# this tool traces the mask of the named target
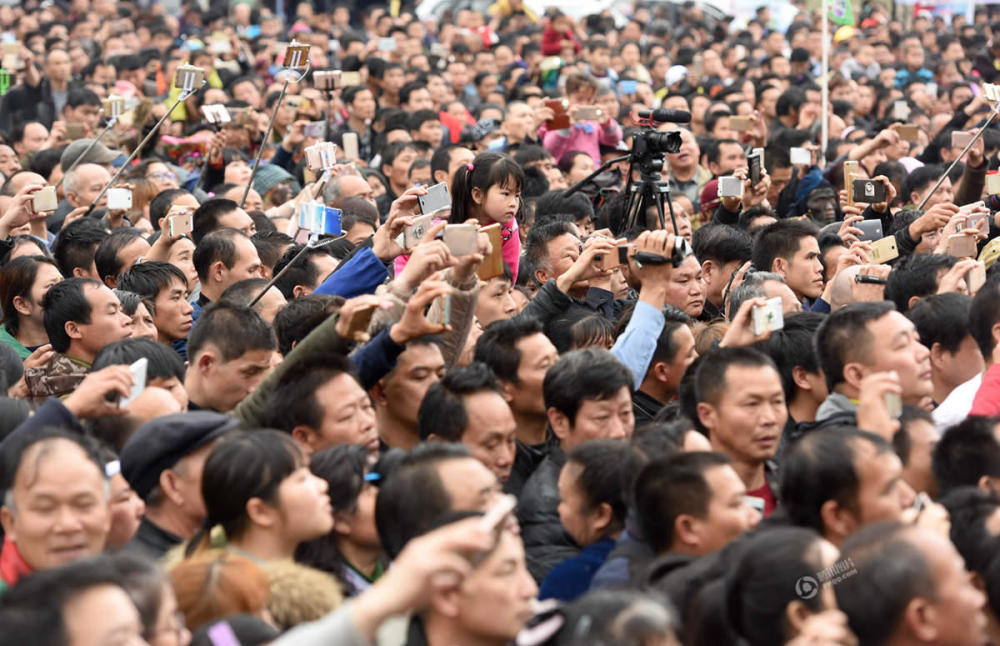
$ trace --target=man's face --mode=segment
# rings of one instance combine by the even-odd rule
[[[45,74],[52,80],[61,83],[69,79],[71,74],[71,65],[69,56],[64,50],[54,50],[49,53],[45,63]]]
[[[186,339],[193,324],[192,314],[194,309],[187,300],[188,292],[186,283],[176,278],[171,281],[169,286],[159,291],[155,301],[155,310],[154,321],[161,340],[171,341]]]
[[[972,335],[967,335],[962,341],[954,354],[942,349],[938,358],[932,360],[932,367],[941,381],[953,387],[963,383],[982,371],[984,367],[983,357]]]
[[[260,109],[262,102],[261,94],[253,82],[248,81],[237,84],[233,89],[233,95],[235,99],[246,102],[252,109]]]
[[[907,435],[909,439],[909,453],[907,457],[907,462],[902,471],[902,477],[914,492],[924,492],[936,499],[938,492],[937,484],[932,469],[932,455],[938,439],[938,434],[933,424],[923,419],[913,419],[905,425]]]
[[[406,106],[406,111],[412,113],[421,110],[433,110],[433,104],[429,90],[425,88],[420,88],[411,92],[409,96],[409,100]]]
[[[787,412],[782,384],[778,373],[770,366],[750,366],[730,365],[726,370],[725,387],[719,396],[717,403],[698,402],[698,414],[704,426],[709,429],[713,449],[724,453],[737,462],[752,464],[761,464],[775,455],[787,417]]]
[[[476,308],[476,317],[484,328],[495,321],[513,317],[518,312],[512,296],[512,286],[509,280],[501,276],[489,280],[482,286]]]
[[[419,407],[429,387],[443,376],[446,366],[439,346],[432,344],[410,345],[398,358],[395,370],[383,380],[386,405],[396,418],[416,428]]]
[[[526,136],[534,130],[534,120],[533,111],[527,104],[517,103],[509,107],[503,126],[503,129],[507,136],[509,141],[516,143],[524,140]]]
[[[711,496],[705,517],[697,521],[700,542],[699,551],[704,554],[719,550],[733,540],[756,525],[761,518],[760,513],[746,501],[747,489],[731,465],[718,465],[704,471],[704,477],[711,491]]]
[[[893,451],[877,452],[870,442],[863,440],[857,440],[853,443],[854,465],[858,480],[856,511],[854,517],[858,527],[882,521],[898,521],[903,510],[909,508],[914,503],[914,492],[902,478],[902,463]]]
[[[792,175],[792,167],[786,168],[776,168],[770,173],[771,181],[767,194],[767,199],[770,204],[777,204],[779,195],[790,182]]]
[[[72,192],[67,192],[67,199],[73,207],[89,206],[111,179],[109,172],[101,166],[93,164],[82,164],[74,170],[77,175],[76,190]],[[97,204],[97,208],[103,208],[106,204],[106,194]]]
[[[443,133],[440,121],[433,120],[431,121],[424,121],[414,137],[415,141],[424,141],[430,143],[433,148],[439,148],[443,138]]]
[[[607,399],[583,401],[571,426],[566,434],[560,433],[560,444],[564,451],[569,451],[576,446],[593,439],[626,439],[631,437],[634,427],[634,420],[630,388],[623,387]]]
[[[551,278],[557,278],[566,273],[579,257],[580,249],[580,241],[574,235],[567,233],[551,240],[547,244],[547,248],[549,260],[549,265],[551,269]]]
[[[469,449],[473,456],[485,465],[497,478],[501,484],[505,484],[510,475],[515,455],[516,423],[509,405],[499,393],[491,391],[484,391],[463,396],[463,404],[468,418],[468,422],[461,436],[461,442]]]
[[[742,147],[738,144],[726,143],[719,146],[719,160],[714,169],[710,169],[715,174],[720,176],[739,168],[747,169],[747,162]]]
[[[449,159],[447,183],[450,187],[453,183],[454,177],[459,168],[472,162],[474,158],[472,151],[464,147],[460,147],[451,149]]]
[[[221,354],[217,348],[213,348],[213,360],[205,371],[204,401],[196,402],[203,407],[222,412],[230,411],[255,389],[271,370],[273,351],[262,349],[251,350],[230,361],[222,361]]]
[[[104,547],[111,520],[106,483],[100,470],[77,445],[65,439],[54,439],[31,447],[23,454],[12,489],[13,508],[4,506],[1,515],[7,538],[16,545],[21,556],[34,571],[48,570],[72,561],[100,554]]]
[[[100,110],[98,106],[87,104],[83,104],[74,108],[66,107],[63,114],[65,122],[76,123],[82,124],[88,128],[91,133],[96,133],[97,127],[100,120]]]
[[[411,148],[406,148],[397,155],[390,166],[388,166],[389,171],[387,175],[394,189],[401,189],[409,185],[409,169],[417,155],[416,151]],[[383,165],[384,171],[387,165]]]
[[[824,289],[823,268],[820,256],[818,243],[815,237],[808,236],[800,239],[799,248],[793,256],[785,261],[786,270],[777,272],[783,274],[787,284],[798,297],[818,298]]]
[[[12,148],[6,145],[0,145],[0,171],[8,178],[21,168],[19,161],[15,152]]]
[[[323,411],[321,427],[308,433],[308,444],[311,450],[317,451],[341,444],[354,444],[365,446],[371,455],[376,455],[379,448],[379,440],[376,427],[374,410],[367,392],[363,390],[354,377],[346,373],[342,373],[328,381],[316,390],[315,396]]]
[[[354,100],[351,104],[351,113],[355,118],[364,120],[374,118],[375,114],[376,104],[373,94],[370,90],[361,90],[354,96]]]
[[[951,541],[947,538],[926,530],[917,530],[911,534],[910,542],[916,545],[922,554],[935,584],[935,590],[920,594],[933,597],[931,617],[934,631],[933,643],[959,646],[983,645],[990,641],[987,636],[987,618],[984,612],[987,599],[981,590],[975,586],[962,558]]]
[[[121,264],[122,272],[126,271],[132,268],[138,259],[144,256],[149,252],[151,246],[143,237],[138,237],[116,253],[116,260]]]
[[[681,147],[678,153],[666,155],[671,167],[675,167],[686,169],[697,164],[700,157],[700,149],[693,135],[689,130],[680,130],[682,141]]]
[[[391,94],[397,94],[404,84],[405,82],[405,78],[403,70],[398,68],[393,68],[385,71],[382,81],[382,85],[384,90]]]
[[[666,367],[668,376],[664,386],[668,392],[676,392],[685,373],[698,356],[695,339],[690,327],[681,324],[672,334],[672,345],[678,349],[672,360]]]
[[[112,644],[135,646],[146,643],[143,637],[144,627],[135,605],[126,591],[121,586],[110,584],[98,584],[90,587],[75,595],[63,605],[61,612],[66,634],[66,645],[71,646],[101,646]]]
[[[545,415],[545,408],[542,387],[545,374],[558,357],[555,346],[542,332],[519,339],[515,344],[515,348],[520,354],[517,376],[518,384],[508,384],[509,402],[513,410],[528,414]]]
[[[81,352],[91,358],[107,345],[131,336],[131,319],[122,310],[117,296],[105,286],[85,285],[84,294],[91,308],[89,323],[73,322],[74,331],[70,333],[71,338],[77,345]],[[87,360],[87,356],[79,357]]]
[[[953,187],[950,179],[946,178],[939,188],[939,189],[930,196],[923,208],[925,211],[939,204],[953,201]],[[919,204],[934,186],[931,182],[919,193],[914,192],[914,199],[910,199],[912,203]]]
[[[689,255],[682,264],[671,272],[670,278],[667,284],[666,303],[679,308],[689,315],[695,318],[701,315],[704,306],[706,291],[701,267],[694,255]]]
[[[218,220],[220,228],[233,228],[241,231],[248,236],[252,236],[256,231],[255,225],[252,219],[242,208],[237,208],[222,216]]]
[[[906,403],[918,404],[923,397],[931,396],[933,392],[930,354],[926,347],[920,343],[914,324],[902,314],[896,311],[891,311],[885,315],[868,323],[866,327],[873,340],[867,355],[869,364],[862,364],[863,375],[877,372],[896,371],[902,388],[902,398]]]
[[[497,479],[478,459],[470,456],[444,460],[437,468],[440,480],[450,499],[452,511],[485,511],[497,500],[501,493],[501,488]]]
[[[33,122],[26,125],[24,129],[22,141],[19,143],[15,142],[15,148],[19,154],[23,156],[41,149],[45,146],[49,135],[47,128],[40,123]]]
[[[460,62],[455,62],[448,65],[445,74],[448,82],[457,96],[460,96],[469,82],[469,74],[466,65]]]

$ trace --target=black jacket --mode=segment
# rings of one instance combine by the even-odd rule
[[[537,583],[541,583],[551,568],[566,559],[577,555],[581,550],[565,531],[560,521],[558,510],[560,499],[558,488],[559,473],[566,461],[565,453],[556,445],[540,464],[524,486],[516,511],[526,552],[527,567]]]
[[[517,441],[515,459],[510,476],[504,488],[504,492],[520,497],[525,485],[535,471],[554,446],[558,445],[557,440],[550,434],[542,444],[530,445]]]

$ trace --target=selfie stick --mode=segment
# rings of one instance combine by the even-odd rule
[[[84,158],[91,150],[103,137],[110,129],[116,125],[119,117],[115,116],[110,117],[107,125],[98,136],[91,141],[91,142],[77,158],[73,162],[67,170],[63,174],[55,186],[57,188],[61,186],[67,174],[71,172]]]
[[[323,247],[332,243],[341,237],[332,238],[321,241],[316,241],[305,244],[301,250],[270,280],[256,297],[248,303],[247,307],[252,308],[276,283],[304,254],[311,250]]]
[[[239,203],[239,208],[243,208],[259,166],[263,150],[270,136],[277,113],[280,108],[290,80],[287,75],[282,86],[277,100],[275,103],[267,128],[259,146],[249,180]],[[302,81],[311,69],[311,65],[307,62],[305,70],[295,82],[298,83]]]
[[[179,104],[192,96],[205,86],[207,81],[203,79],[202,84],[199,88],[188,90],[182,90],[178,97],[166,112],[143,139],[130,154],[122,165],[115,173],[110,180],[92,202],[84,215],[86,216],[92,213],[97,204],[122,173],[128,168],[131,162],[159,129],[159,128]]]
[[[1000,109],[1000,103],[997,103],[991,112],[989,118],[963,150],[955,159],[944,172],[933,187],[923,199],[917,207],[917,209],[922,210],[927,202],[948,176],[957,163],[962,159],[971,148],[983,135],[986,130],[998,115],[998,109]]]

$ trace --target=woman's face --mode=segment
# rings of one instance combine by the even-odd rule
[[[385,187],[381,180],[376,175],[370,175],[367,179],[368,183],[372,190],[372,198],[376,199],[385,193]]]
[[[371,549],[379,548],[380,544],[375,522],[375,506],[378,490],[375,486],[369,483],[365,483],[358,498],[356,511],[343,519],[349,524],[350,542]]]
[[[278,505],[283,523],[283,534],[289,542],[302,542],[320,537],[330,532],[334,523],[331,503],[328,494],[328,482],[312,474],[308,467],[303,465],[283,480],[278,488]]]
[[[106,541],[109,548],[120,548],[129,542],[138,528],[145,509],[144,503],[131,488],[123,476],[119,472],[109,479],[111,494],[110,500],[111,528]]]
[[[224,182],[234,184],[244,185],[250,180],[251,170],[249,164],[245,161],[241,159],[237,159],[229,162],[225,167],[224,176]]]
[[[175,189],[179,187],[178,178],[164,163],[151,163],[146,170],[146,178],[150,180],[157,188],[157,192],[161,192],[170,189]]]
[[[189,291],[193,291],[199,280],[196,269],[193,264],[193,254],[195,246],[193,242],[188,238],[184,237],[179,239],[171,245],[169,252],[168,262],[181,270],[184,274],[186,278]]]
[[[149,646],[187,646],[191,641],[191,632],[185,626],[183,613],[179,612],[177,600],[173,588],[169,583],[165,583],[161,595],[161,601],[153,633],[148,640]]]
[[[131,318],[130,326],[132,330],[132,338],[148,338],[156,341],[158,337],[158,332],[153,320],[152,316],[144,304],[140,302],[134,314]]]
[[[568,183],[572,185],[582,180],[594,171],[595,167],[593,159],[587,154],[579,154],[574,157],[572,166],[568,174],[567,179]]]
[[[43,324],[44,312],[41,306],[42,300],[49,289],[55,284],[62,280],[62,276],[56,267],[47,263],[40,263],[38,269],[35,280],[30,291],[30,303],[25,304],[29,311],[27,318],[40,325]],[[32,245],[31,246],[37,253],[37,249]]]

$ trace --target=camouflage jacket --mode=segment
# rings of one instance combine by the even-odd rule
[[[30,368],[25,371],[24,377],[30,398],[40,400],[50,396],[62,397],[74,391],[90,370],[90,365],[81,361],[72,359],[62,354],[57,353],[50,362],[43,366]]]

